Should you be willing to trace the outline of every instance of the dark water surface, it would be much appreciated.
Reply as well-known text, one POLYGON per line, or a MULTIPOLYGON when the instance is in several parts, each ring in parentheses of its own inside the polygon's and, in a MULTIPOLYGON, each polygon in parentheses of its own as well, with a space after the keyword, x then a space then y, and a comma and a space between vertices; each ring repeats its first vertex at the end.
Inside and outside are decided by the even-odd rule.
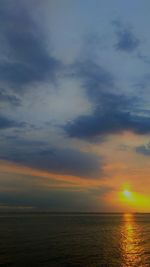
POLYGON ((59 215, 45 214, 0 214, 0 266, 12 266, 21 267, 25 266, 29 267, 33 266, 68 267, 105 267, 109 266, 120 267, 145 267, 150 266, 150 214, 144 214, 85 214, 87 215, 79 214, 64 214, 59 215))

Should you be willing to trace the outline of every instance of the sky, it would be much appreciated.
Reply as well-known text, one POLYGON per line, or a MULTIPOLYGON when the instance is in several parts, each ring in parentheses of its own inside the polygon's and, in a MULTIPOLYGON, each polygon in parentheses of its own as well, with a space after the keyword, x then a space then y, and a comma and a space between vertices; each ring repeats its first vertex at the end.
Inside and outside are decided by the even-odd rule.
POLYGON ((96 212, 114 212, 127 211, 150 212, 150 158, 150 42, 149 29, 150 19, 149 14, 150 2, 146 0, 112 0, 0 0, 0 21, 1 25, 0 38, 0 210, 32 210, 96 212))

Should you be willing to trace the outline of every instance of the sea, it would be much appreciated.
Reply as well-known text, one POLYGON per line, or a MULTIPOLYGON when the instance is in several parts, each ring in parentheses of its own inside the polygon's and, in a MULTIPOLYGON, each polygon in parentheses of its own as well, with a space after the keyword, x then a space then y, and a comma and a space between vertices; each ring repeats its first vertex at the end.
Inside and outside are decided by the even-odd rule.
POLYGON ((137 214, 93 213, 7 213, 2 213, 0 216, 0 266, 30 267, 34 266, 39 267, 112 267, 150 267, 150 214, 137 214))

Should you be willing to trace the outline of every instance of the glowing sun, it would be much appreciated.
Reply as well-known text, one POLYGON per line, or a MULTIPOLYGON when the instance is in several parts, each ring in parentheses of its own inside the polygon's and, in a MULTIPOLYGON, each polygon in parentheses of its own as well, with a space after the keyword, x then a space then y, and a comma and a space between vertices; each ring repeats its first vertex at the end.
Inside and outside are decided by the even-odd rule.
POLYGON ((124 190, 123 193, 124 196, 128 198, 130 198, 132 194, 130 191, 126 190, 124 190))

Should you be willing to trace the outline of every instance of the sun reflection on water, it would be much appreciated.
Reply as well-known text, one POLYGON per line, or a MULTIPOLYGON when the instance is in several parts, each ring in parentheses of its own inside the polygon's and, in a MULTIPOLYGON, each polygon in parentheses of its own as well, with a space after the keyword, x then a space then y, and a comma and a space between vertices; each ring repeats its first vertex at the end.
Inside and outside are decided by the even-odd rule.
POLYGON ((121 239, 122 245, 122 249, 123 263, 122 267, 143 267, 148 266, 146 263, 146 259, 144 255, 144 248, 142 244, 142 237, 141 232, 140 225, 136 223, 135 216, 134 214, 124 214, 124 224, 122 234, 122 241, 121 239))

